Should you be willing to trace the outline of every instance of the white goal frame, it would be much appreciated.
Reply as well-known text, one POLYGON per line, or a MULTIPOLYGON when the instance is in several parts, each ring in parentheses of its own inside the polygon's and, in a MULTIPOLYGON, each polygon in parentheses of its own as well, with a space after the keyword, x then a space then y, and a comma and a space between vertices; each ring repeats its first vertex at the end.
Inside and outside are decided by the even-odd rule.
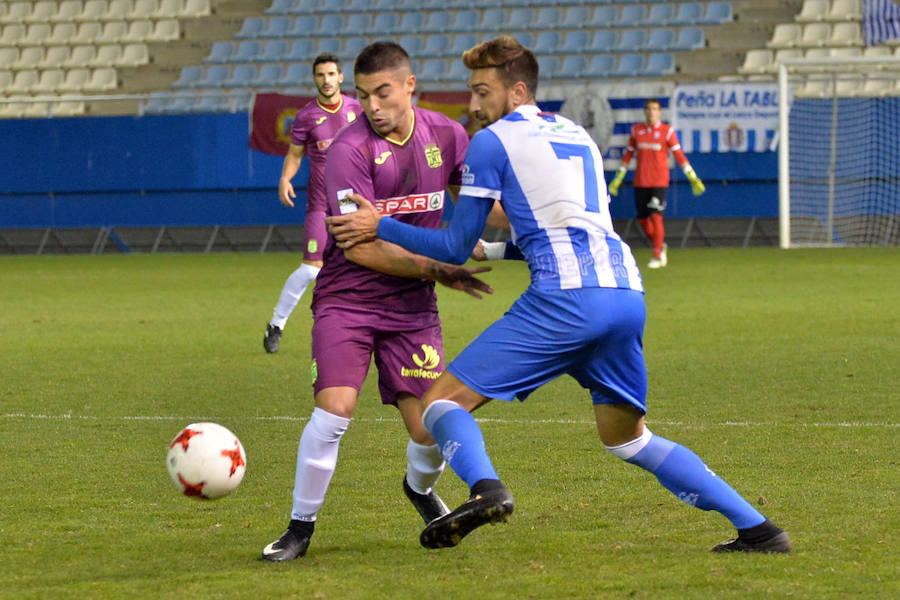
POLYGON ((868 73, 874 78, 892 77, 900 81, 900 55, 896 56, 786 59, 778 64, 778 91, 779 113, 778 144, 779 242, 781 248, 791 248, 797 246, 791 242, 791 215, 789 114, 794 101, 792 83, 800 79, 809 80, 813 74, 821 81, 830 81, 830 88, 820 97, 833 100, 831 135, 830 164, 822 167, 827 168, 829 197, 827 198, 829 223, 826 227, 828 239, 817 246, 834 246, 832 222, 834 218, 834 170, 836 158, 836 142, 835 137, 838 99, 846 97, 860 98, 886 96, 900 97, 900 90, 883 94, 871 94, 861 91, 862 83, 868 73), (861 89, 846 95, 840 90, 839 81, 846 82, 849 77, 856 77, 861 89))

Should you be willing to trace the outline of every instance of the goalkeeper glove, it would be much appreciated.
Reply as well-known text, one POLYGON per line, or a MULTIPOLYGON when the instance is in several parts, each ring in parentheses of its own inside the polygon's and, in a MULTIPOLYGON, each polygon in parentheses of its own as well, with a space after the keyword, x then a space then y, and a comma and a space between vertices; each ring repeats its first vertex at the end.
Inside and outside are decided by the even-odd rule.
POLYGON ((623 181, 626 173, 626 166, 621 166, 618 170, 616 175, 610 183, 608 187, 609 193, 614 196, 618 195, 619 188, 623 181))
POLYGON ((683 171, 691 185, 694 196, 699 196, 705 192, 706 188, 690 164, 684 164, 683 171))

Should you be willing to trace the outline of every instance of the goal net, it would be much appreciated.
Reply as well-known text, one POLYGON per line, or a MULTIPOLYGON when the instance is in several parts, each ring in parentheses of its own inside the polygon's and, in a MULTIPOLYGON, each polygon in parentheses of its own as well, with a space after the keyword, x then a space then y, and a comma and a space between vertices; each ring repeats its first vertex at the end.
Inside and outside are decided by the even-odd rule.
POLYGON ((900 57, 878 57, 803 59, 786 60, 779 65, 779 166, 780 244, 783 248, 807 246, 863 246, 900 244, 900 57))

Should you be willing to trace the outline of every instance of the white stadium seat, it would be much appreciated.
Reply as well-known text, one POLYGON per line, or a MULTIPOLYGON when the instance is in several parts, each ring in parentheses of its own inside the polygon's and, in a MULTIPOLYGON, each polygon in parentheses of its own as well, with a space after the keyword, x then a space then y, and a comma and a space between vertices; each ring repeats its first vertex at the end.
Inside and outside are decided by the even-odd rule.
POLYGON ((800 13, 795 16, 796 22, 813 22, 824 21, 828 13, 829 7, 829 0, 804 0, 802 6, 800 13))
POLYGON ((65 72, 61 69, 50 69, 41 71, 40 78, 37 84, 32 87, 31 92, 34 94, 52 94, 56 92, 64 80, 65 76, 65 72))
POLYGON ((738 72, 742 74, 755 74, 768 72, 773 64, 774 54, 772 50, 766 49, 751 49, 748 50, 743 63, 738 69, 738 72))
POLYGON ((107 91, 117 88, 117 76, 115 68, 99 68, 92 71, 90 80, 85 84, 84 89, 87 91, 107 91))
POLYGON ((37 66, 42 69, 53 68, 61 68, 69 58, 71 54, 71 48, 68 46, 49 46, 46 51, 44 58, 37 66))
POLYGON ((833 25, 830 36, 827 42, 827 45, 836 47, 841 46, 864 46, 864 41, 862 35, 862 30, 860 24, 856 22, 838 22, 833 25))
POLYGON ((788 48, 796 46, 802 34, 803 30, 801 25, 790 23, 782 23, 776 25, 771 38, 766 45, 769 48, 788 48))
POLYGON ((34 3, 31 11, 29 15, 25 17, 24 22, 29 23, 49 23, 57 12, 57 2, 48 0, 41 0, 34 3))
POLYGON ((84 8, 81 14, 75 18, 75 21, 84 22, 94 22, 102 20, 107 12, 108 4, 106 0, 86 0, 84 4, 84 8))
POLYGON ((69 69, 87 67, 93 59, 96 54, 96 46, 87 44, 79 45, 73 47, 70 55, 63 66, 69 69))
POLYGON ((816 47, 822 47, 826 45, 831 35, 831 25, 826 23, 809 23, 804 25, 802 34, 796 45, 803 48, 816 47))
POLYGON ((75 19, 82 14, 84 8, 82 0, 64 0, 59 3, 58 9, 54 15, 50 18, 50 22, 65 23, 72 23, 75 19))
POLYGON ((830 21, 860 21, 862 18, 862 0, 832 0, 831 7, 825 18, 830 21))
POLYGON ((73 68, 66 71, 66 77, 64 81, 59 87, 59 91, 73 93, 83 91, 85 83, 89 81, 90 75, 90 69, 86 68, 73 68))

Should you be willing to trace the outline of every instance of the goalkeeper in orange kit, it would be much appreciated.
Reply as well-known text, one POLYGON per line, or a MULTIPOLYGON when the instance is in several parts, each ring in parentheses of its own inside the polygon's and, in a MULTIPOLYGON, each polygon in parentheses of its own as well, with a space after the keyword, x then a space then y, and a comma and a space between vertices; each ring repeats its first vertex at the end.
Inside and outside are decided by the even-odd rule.
POLYGON ((651 99, 645 103, 644 110, 646 121, 632 126, 626 151, 616 175, 608 187, 611 194, 616 196, 624 179, 628 165, 633 155, 637 155, 637 161, 634 180, 636 213, 639 223, 652 244, 653 256, 647 267, 654 269, 667 266, 667 249, 664 240, 663 214, 666 206, 666 194, 670 180, 668 153, 671 149, 677 163, 681 167, 692 187, 694 195, 701 195, 706 188, 691 166, 681 148, 677 135, 671 126, 661 121, 661 106, 659 100, 651 99))

